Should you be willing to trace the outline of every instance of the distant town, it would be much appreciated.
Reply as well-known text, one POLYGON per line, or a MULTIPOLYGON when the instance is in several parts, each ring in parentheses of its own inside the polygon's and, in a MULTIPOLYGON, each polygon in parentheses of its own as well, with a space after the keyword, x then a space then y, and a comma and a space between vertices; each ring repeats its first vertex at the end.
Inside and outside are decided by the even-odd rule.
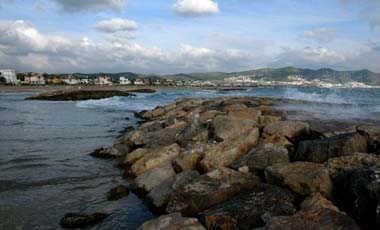
POLYGON ((253 75, 239 75, 216 80, 198 79, 177 79, 153 76, 136 75, 130 76, 131 73, 124 76, 110 76, 102 73, 89 75, 81 74, 44 74, 29 72, 17 72, 16 70, 8 69, 0 70, 0 85, 17 85, 21 86, 26 85, 34 85, 38 86, 47 85, 90 85, 105 86, 120 85, 143 86, 192 87, 248 87, 271 86, 296 86, 305 87, 312 86, 324 88, 379 88, 379 85, 368 84, 357 81, 348 81, 343 83, 339 83, 326 80, 315 79, 309 80, 305 79, 302 75, 294 75, 290 74, 280 80, 272 80, 262 76, 258 78, 253 75))

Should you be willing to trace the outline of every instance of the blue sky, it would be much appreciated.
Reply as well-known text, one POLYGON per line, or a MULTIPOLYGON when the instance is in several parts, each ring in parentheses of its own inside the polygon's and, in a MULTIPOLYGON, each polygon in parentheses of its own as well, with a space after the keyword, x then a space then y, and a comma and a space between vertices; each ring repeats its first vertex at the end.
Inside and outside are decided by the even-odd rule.
POLYGON ((270 67, 294 66, 305 68, 333 68, 342 70, 367 68, 380 73, 380 0, 322 0, 318 1, 274 0, 121 0, 0 0, 0 68, 14 68, 20 71, 55 72, 92 72, 105 71, 110 72, 131 71, 145 73, 167 73, 213 71, 234 71, 270 67))

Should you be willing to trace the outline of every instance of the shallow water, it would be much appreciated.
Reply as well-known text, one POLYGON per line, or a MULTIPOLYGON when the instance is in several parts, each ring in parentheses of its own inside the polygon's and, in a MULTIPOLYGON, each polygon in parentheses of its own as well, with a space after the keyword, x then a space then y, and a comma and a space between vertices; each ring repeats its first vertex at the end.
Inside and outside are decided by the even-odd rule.
POLYGON ((244 91, 190 90, 162 90, 154 94, 139 94, 137 98, 117 97, 107 99, 76 102, 25 101, 24 98, 31 95, 30 93, 16 93, 0 94, 0 229, 57 229, 60 218, 67 212, 106 212, 111 214, 106 220, 90 229, 133 229, 153 216, 135 195, 131 193, 127 198, 112 202, 105 201, 105 193, 113 187, 126 182, 121 179, 121 172, 114 166, 115 162, 92 158, 87 154, 97 147, 112 145, 115 138, 123 128, 135 124, 133 112, 166 104, 178 98, 189 97, 250 96, 288 98, 319 103, 307 103, 283 104, 279 106, 295 110, 303 110, 315 113, 318 118, 334 119, 368 119, 380 121, 380 93, 378 89, 329 89, 307 88, 276 88, 256 88, 244 91))

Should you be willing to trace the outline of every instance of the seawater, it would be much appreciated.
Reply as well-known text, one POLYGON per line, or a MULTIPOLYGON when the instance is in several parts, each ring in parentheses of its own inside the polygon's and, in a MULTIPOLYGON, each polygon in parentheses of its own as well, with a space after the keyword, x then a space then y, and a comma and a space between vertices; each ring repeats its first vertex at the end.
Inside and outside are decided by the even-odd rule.
POLYGON ((153 94, 138 94, 136 98, 116 97, 107 99, 70 102, 24 101, 32 93, 0 93, 0 229, 59 229, 59 220, 66 212, 79 212, 83 213, 102 212, 111 213, 107 219, 90 229, 134 229, 145 221, 154 217, 138 198, 131 193, 126 199, 110 202, 105 200, 105 193, 114 186, 129 183, 121 179, 121 171, 115 166, 116 162, 92 158, 88 154, 97 147, 110 146, 123 128, 137 124, 132 112, 153 108, 169 103, 178 98, 210 98, 226 96, 251 96, 285 98, 303 100, 311 103, 283 104, 279 106, 292 110, 302 110, 314 113, 320 119, 355 119, 380 121, 380 89, 334 89, 274 87, 276 88, 255 88, 242 91, 194 90, 160 90, 153 94))

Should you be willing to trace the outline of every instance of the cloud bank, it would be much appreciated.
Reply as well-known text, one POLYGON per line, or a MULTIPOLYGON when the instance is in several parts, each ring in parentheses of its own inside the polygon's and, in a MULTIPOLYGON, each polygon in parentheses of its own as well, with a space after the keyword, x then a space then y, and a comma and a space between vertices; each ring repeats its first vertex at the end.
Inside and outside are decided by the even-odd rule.
POLYGON ((124 0, 52 0, 55 1, 63 12, 67 12, 69 13, 81 11, 92 11, 97 12, 107 10, 117 11, 121 11, 124 5, 124 0))

